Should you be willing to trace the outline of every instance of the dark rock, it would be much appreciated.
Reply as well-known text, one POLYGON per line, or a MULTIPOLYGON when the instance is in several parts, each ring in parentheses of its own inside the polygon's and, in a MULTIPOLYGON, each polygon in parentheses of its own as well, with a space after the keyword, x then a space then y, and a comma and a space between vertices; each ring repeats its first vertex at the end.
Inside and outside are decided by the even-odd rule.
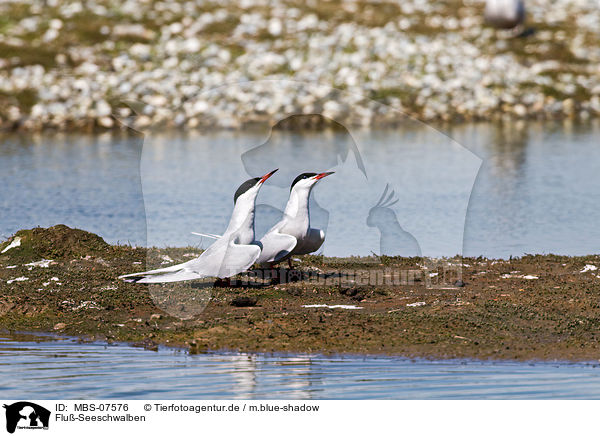
POLYGON ((359 293, 359 289, 357 288, 342 288, 339 292, 343 295, 349 296, 351 297, 356 295, 359 293))
POLYGON ((258 300, 258 299, 254 297, 242 296, 238 296, 233 299, 230 304, 233 306, 238 307, 252 307, 256 305, 258 300))
POLYGON ((158 351, 158 344, 151 339, 147 338, 142 341, 133 343, 132 346, 135 347, 143 348, 147 350, 154 351, 158 351))
POLYGON ((356 287, 354 288, 342 288, 340 291, 341 294, 351 298, 352 299, 358 301, 360 301, 364 299, 366 295, 369 291, 369 289, 365 288, 356 287))
POLYGON ((302 289, 298 288, 289 288, 285 290, 289 295, 294 296, 301 296, 302 294, 302 289))

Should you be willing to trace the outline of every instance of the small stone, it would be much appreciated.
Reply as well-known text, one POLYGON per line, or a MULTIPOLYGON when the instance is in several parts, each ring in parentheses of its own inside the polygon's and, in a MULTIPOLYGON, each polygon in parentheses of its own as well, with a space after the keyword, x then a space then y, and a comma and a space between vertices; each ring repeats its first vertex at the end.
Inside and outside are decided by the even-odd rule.
POLYGON ((98 119, 98 123, 101 127, 108 128, 112 128, 114 124, 114 122, 112 118, 108 116, 106 116, 98 119))
POLYGON ((66 328, 66 324, 61 322, 56 324, 55 324, 53 328, 55 330, 62 330, 62 329, 66 328))
POLYGON ((59 19, 52 19, 49 24, 50 26, 50 28, 58 30, 62 28, 63 26, 63 22, 59 19))
POLYGON ((567 99, 562 102, 563 112, 566 114, 571 114, 574 110, 574 105, 575 107, 574 100, 572 99, 567 99))
POLYGON ((99 117, 105 117, 110 115, 112 111, 111 107, 105 100, 101 100, 96 103, 96 112, 99 117))
POLYGON ((142 341, 138 342, 132 344, 133 347, 136 347, 143 348, 150 351, 158 351, 158 344, 149 338, 147 338, 142 341))
POLYGON ((113 27, 113 35, 119 38, 130 37, 135 37, 149 41, 155 37, 155 32, 149 29, 144 28, 144 26, 140 24, 118 24, 113 27))
POLYGON ((461 280, 457 280, 454 284, 454 286, 459 287, 464 287, 465 285, 465 283, 461 280))
POLYGON ((233 306, 238 307, 251 307, 256 305, 258 300, 254 297, 242 296, 238 296, 233 299, 230 304, 233 306))
POLYGON ((527 109, 524 105, 520 104, 516 104, 513 109, 514 113, 520 117, 522 117, 526 115, 527 113, 527 109))
POLYGON ((162 319, 162 315, 160 314, 155 314, 157 313, 150 315, 150 320, 158 320, 162 319))
POLYGON ((64 65, 66 64, 68 59, 66 55, 64 53, 60 53, 55 56, 55 61, 59 64, 64 65))
POLYGON ((149 117, 145 115, 142 115, 137 118, 136 119, 134 123, 134 127, 139 128, 145 128, 151 125, 152 121, 153 120, 149 117))

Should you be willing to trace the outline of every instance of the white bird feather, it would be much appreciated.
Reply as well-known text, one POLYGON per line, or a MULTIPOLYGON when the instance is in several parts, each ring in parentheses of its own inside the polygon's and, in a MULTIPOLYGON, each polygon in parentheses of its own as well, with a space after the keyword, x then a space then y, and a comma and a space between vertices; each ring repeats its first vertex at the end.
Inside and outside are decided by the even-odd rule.
POLYGON ((221 238, 221 235, 212 234, 208 233, 192 232, 191 233, 191 234, 203 237, 207 237, 213 239, 217 239, 221 238))

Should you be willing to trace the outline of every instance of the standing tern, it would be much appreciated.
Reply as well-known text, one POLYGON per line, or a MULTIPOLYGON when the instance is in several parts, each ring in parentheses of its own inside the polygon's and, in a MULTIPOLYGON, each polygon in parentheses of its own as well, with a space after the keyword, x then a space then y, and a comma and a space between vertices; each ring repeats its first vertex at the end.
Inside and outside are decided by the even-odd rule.
POLYGON ((144 283, 156 283, 175 282, 209 277, 228 278, 246 270, 254 264, 259 256, 261 251, 259 244, 255 241, 254 224, 256 198, 262 185, 277 169, 266 174, 261 178, 253 178, 243 183, 236 191, 234 197, 234 207, 229 224, 223 235, 219 238, 198 257, 187 262, 164 268, 124 275, 119 277, 129 282, 144 283))
POLYGON ((318 173, 302 173, 293 182, 290 189, 290 195, 282 219, 276 224, 261 238, 262 250, 257 262, 262 265, 272 266, 287 259, 291 268, 291 256, 311 253, 319 249, 324 242, 325 234, 323 230, 310 227, 309 201, 311 192, 316 183, 333 172, 318 173))

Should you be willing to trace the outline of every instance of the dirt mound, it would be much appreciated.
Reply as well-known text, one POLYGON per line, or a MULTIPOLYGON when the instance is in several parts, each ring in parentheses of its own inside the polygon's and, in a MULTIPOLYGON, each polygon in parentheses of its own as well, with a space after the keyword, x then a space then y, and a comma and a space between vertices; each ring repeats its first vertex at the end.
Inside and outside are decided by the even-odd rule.
POLYGON ((78 229, 74 229, 62 224, 47 228, 40 227, 19 231, 6 241, 0 244, 0 257, 7 257, 13 261, 34 261, 43 258, 49 259, 72 258, 77 258, 89 255, 95 256, 106 252, 112 248, 99 236, 89 232, 78 229))

